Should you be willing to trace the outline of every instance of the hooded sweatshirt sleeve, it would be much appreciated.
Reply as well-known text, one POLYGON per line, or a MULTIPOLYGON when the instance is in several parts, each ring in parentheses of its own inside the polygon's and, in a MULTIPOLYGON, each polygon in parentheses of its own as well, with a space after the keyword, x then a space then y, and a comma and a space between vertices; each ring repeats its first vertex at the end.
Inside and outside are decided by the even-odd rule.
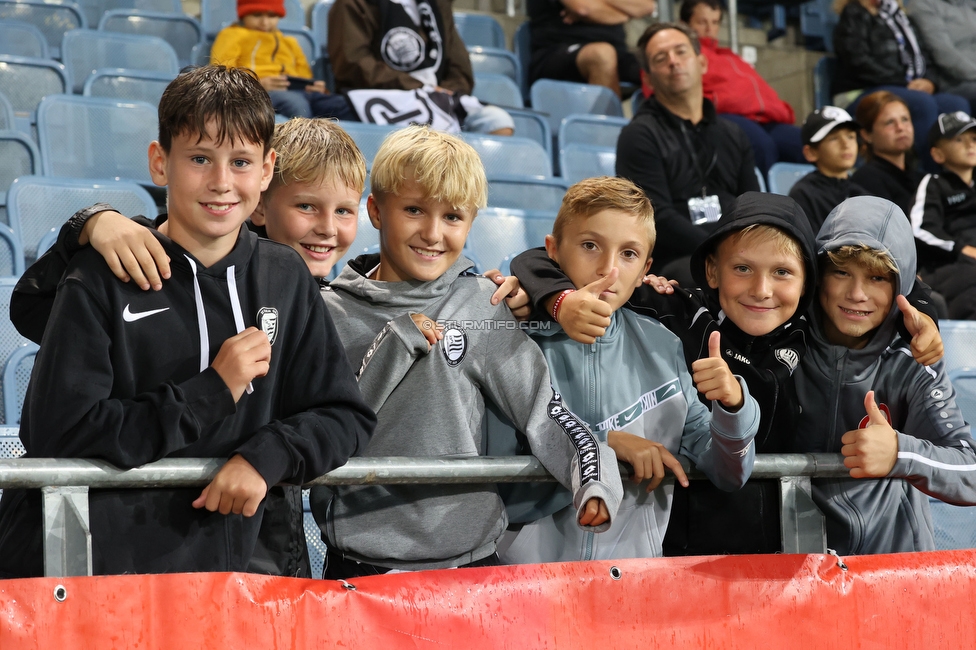
POLYGON ((955 261, 965 244, 964 240, 953 237, 946 228, 946 203, 941 180, 938 175, 928 174, 922 179, 916 192, 916 197, 909 214, 913 231, 922 259, 937 260, 947 263, 955 261))

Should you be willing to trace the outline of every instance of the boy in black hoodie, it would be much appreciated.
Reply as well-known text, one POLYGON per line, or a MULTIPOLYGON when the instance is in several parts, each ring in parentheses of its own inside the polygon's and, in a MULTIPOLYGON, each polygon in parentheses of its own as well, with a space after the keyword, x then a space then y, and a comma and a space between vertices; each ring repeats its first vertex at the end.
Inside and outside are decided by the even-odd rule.
MULTIPOLYGON (((273 111, 266 93, 249 72, 210 66, 186 71, 167 87, 159 106, 160 138, 150 146, 149 163, 154 182, 168 186, 168 217, 155 234, 171 261, 172 275, 157 292, 144 292, 136 285, 118 282, 97 251, 84 249, 71 260, 56 298, 37 358, 24 410, 20 435, 29 457, 97 458, 126 469, 164 458, 230 458, 205 489, 97 490, 89 495, 93 570, 97 574, 246 570, 262 523, 267 488, 281 482, 299 484, 341 465, 368 441, 376 418, 364 404, 332 322, 318 297, 318 288, 295 251, 258 237, 242 226, 270 181, 275 159, 270 140, 274 128, 273 111), (308 358, 328 361, 308 365, 308 358)), ((0 508, 0 576, 43 575, 39 490, 6 490, 0 508)), ((296 543, 303 543, 303 531, 291 531, 296 543)))
MULTIPOLYGON (((702 290, 674 289, 664 296, 650 287, 638 287, 627 306, 658 319, 681 339, 687 364, 708 355, 708 337, 713 330, 721 332, 722 354, 734 374, 742 377, 761 407, 762 416, 756 440, 757 454, 790 452, 798 409, 791 376, 806 348, 806 310, 816 288, 815 238, 806 217, 792 198, 749 191, 738 198, 730 211, 722 215, 715 231, 700 245, 691 259, 692 273, 702 290)), ((722 492, 701 481, 693 481, 689 489, 676 489, 672 515, 664 545, 665 555, 688 555, 777 552, 781 550, 778 481, 752 481, 735 493, 722 492)), ((607 305, 585 299, 586 292, 565 293, 574 287, 541 249, 533 249, 512 260, 512 269, 539 310, 552 315, 553 302, 562 295, 555 318, 575 341, 593 343, 609 323, 607 305)), ((919 332, 915 342, 927 348, 932 331, 919 332)), ((916 313, 911 310, 912 332, 917 334, 916 313)), ((928 350, 915 355, 929 361, 928 350)))

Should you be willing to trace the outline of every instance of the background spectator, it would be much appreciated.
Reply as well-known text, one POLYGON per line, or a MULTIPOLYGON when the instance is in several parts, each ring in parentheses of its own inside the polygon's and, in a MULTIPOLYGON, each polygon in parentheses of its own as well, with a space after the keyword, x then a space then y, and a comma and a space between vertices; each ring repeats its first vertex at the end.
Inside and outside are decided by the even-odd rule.
POLYGON ((913 22, 929 49, 932 63, 936 69, 940 87, 945 91, 965 97, 972 107, 976 102, 976 0, 911 0, 909 11, 913 22))

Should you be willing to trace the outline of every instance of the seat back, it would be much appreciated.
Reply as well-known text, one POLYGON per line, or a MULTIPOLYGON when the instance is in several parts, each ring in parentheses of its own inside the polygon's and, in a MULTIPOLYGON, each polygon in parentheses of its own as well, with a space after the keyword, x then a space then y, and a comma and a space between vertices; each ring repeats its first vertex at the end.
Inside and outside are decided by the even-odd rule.
POLYGON ((620 132, 629 122, 626 118, 604 115, 572 114, 565 117, 560 124, 558 140, 560 146, 571 143, 584 144, 609 148, 616 148, 620 132))
POLYGON ((523 99, 529 100, 529 83, 531 56, 531 48, 530 25, 528 20, 519 25, 515 32, 513 40, 513 50, 520 64, 522 76, 519 82, 523 95, 523 99))
MULTIPOLYGON (((19 237, 8 224, 0 224, 0 277, 8 277, 19 278, 23 273, 25 269, 25 263, 23 249, 19 237)), ((4 215, 6 218, 6 211, 4 207, 4 215)))
POLYGON ((776 194, 787 195, 794 184, 800 179, 816 169, 815 165, 779 162, 772 165, 768 171, 769 185, 769 191, 776 194))
POLYGON ((554 213, 558 211, 567 188, 565 180, 561 178, 554 178, 502 175, 488 176, 488 206, 492 207, 549 212, 554 213))
POLYGON ((615 176, 616 149, 589 145, 572 143, 560 148, 559 156, 561 173, 567 184, 571 185, 583 179, 599 176, 615 176))
POLYGON ((61 45, 64 34, 70 30, 87 28, 88 24, 81 8, 73 2, 66 2, 55 4, 49 4, 39 0, 0 0, 0 20, 7 20, 25 22, 34 25, 44 35, 50 56, 56 59, 61 58, 61 45))
POLYGON ((163 39, 153 36, 136 35, 94 30, 76 30, 65 34, 62 44, 63 60, 69 71, 75 93, 80 94, 89 75, 96 70, 104 68, 120 68, 150 71, 175 75, 180 71, 179 60, 173 47, 163 39))
POLYGON ((976 368, 976 321, 948 320, 941 320, 939 323, 940 333, 942 337, 945 351, 944 361, 945 365, 945 370, 951 377, 954 371, 963 368, 976 368))
POLYGON ((836 72, 837 61, 835 57, 831 56, 825 56, 816 63, 813 73, 814 94, 815 108, 821 108, 825 106, 834 104, 831 89, 836 72))
POLYGON ((314 3, 311 14, 311 24, 310 26, 320 52, 319 56, 327 58, 328 30, 328 18, 333 2, 326 0, 314 3))
MULTIPOLYGON (((9 318, 5 317, 0 320, 0 357, 3 361, 5 369, 7 366, 7 360, 18 350, 32 344, 18 332, 9 318)), ((0 278, 0 308, 3 314, 9 314, 10 299, 16 282, 15 278, 0 278)), ((16 388, 5 381, 7 374, 5 370, 3 384, 0 389, 4 396, 4 402, 15 402, 17 398, 16 388)), ((7 412, 5 407, 3 424, 12 424, 6 421, 7 412)), ((20 403, 24 401, 21 396, 20 403)))
POLYGON ((104 14, 98 24, 98 30, 156 37, 161 38, 171 45, 176 53, 180 68, 192 64, 193 47, 203 41, 203 29, 199 22, 190 16, 179 14, 125 10, 111 10, 104 14))
POLYGON ((352 137, 357 146, 363 154, 366 160, 367 170, 371 169, 373 160, 384 139, 391 133, 403 127, 391 125, 385 125, 347 121, 338 121, 339 125, 352 137))
POLYGON ((498 21, 490 15, 459 12, 453 12, 455 25, 466 47, 480 46, 501 49, 506 49, 506 42, 504 30, 498 21))
POLYGON ((303 25, 301 26, 280 26, 279 29, 285 35, 296 39, 302 50, 310 67, 313 68, 313 75, 316 62, 320 56, 312 31, 303 25))
POLYGON ((44 98, 38 110, 38 132, 44 175, 74 178, 99 179, 115 178, 151 185, 146 156, 149 145, 157 136, 157 121, 156 108, 147 102, 123 102, 109 98, 55 95, 44 98))
POLYGON ((520 63, 513 53, 503 49, 483 47, 469 47, 468 51, 473 71, 477 73, 485 73, 502 74, 511 78, 516 84, 520 83, 522 73, 520 63))
POLYGON ((492 104, 504 107, 523 108, 523 100, 520 88, 508 75, 493 73, 475 73, 475 82, 472 94, 484 103, 492 104))
POLYGON ((24 22, 9 20, 0 20, 0 54, 42 58, 49 58, 47 42, 43 34, 35 25, 24 22))
POLYGON ((14 111, 9 101, 0 91, 0 131, 15 129, 15 118, 14 111))
POLYGON ((8 100, 14 112, 16 128, 25 134, 33 137, 32 124, 36 124, 36 111, 41 101, 45 96, 70 92, 71 87, 67 71, 63 64, 45 59, 0 55, 0 91, 8 100))
POLYGON ((544 116, 531 110, 507 109, 515 124, 514 135, 532 140, 540 144, 552 159, 552 135, 548 121, 544 116))
POLYGON ((821 49, 833 53, 833 29, 839 21, 839 16, 833 9, 833 0, 811 0, 800 5, 800 32, 805 38, 808 48, 821 49))
POLYGON ((24 246, 25 257, 32 260, 43 237, 54 227, 60 227, 67 215, 98 202, 107 202, 127 216, 142 215, 151 219, 157 215, 156 205, 147 191, 137 184, 114 180, 88 181, 75 179, 30 176, 17 179, 8 192, 8 208, 11 228, 16 232, 24 246))
POLYGON ((480 211, 472 226, 467 242, 468 252, 480 273, 498 267, 504 274, 509 272, 508 266, 512 258, 527 249, 543 245, 545 235, 551 232, 555 217, 555 213, 489 207, 480 211))
POLYGON ((504 137, 479 134, 465 133, 461 136, 479 153, 485 168, 486 174, 490 176, 507 175, 517 175, 550 178, 552 174, 551 159, 545 150, 535 141, 518 137, 504 137))
POLYGON ((619 98, 610 90, 602 86, 545 79, 539 79, 531 87, 531 104, 534 110, 547 114, 553 132, 558 133, 563 118, 573 114, 593 114, 623 117, 622 105, 619 98))
POLYGON ((145 102, 157 107, 165 89, 176 76, 172 74, 122 69, 100 69, 91 74, 86 81, 83 90, 83 96, 114 98, 120 100, 145 102))
POLYGON ((7 194, 12 183, 19 177, 40 173, 42 167, 38 150, 32 141, 22 133, 10 130, 0 131, 0 220, 5 224, 9 223, 7 212, 7 194))

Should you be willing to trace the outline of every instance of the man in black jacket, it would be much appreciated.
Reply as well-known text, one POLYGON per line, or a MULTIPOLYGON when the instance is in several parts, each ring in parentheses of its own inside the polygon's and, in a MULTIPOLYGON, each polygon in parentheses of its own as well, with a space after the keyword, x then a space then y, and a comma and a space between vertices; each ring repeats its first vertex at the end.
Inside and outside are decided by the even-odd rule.
POLYGON ((683 286, 694 286, 689 267, 689 256, 714 228, 721 214, 729 210, 735 197, 745 192, 759 190, 752 149, 746 136, 739 127, 717 116, 712 103, 703 98, 702 76, 707 68, 707 59, 701 55, 697 36, 685 26, 661 22, 648 28, 638 42, 641 63, 655 92, 641 107, 631 123, 622 130, 617 147, 616 174, 635 182, 653 202, 659 236, 652 271, 679 280, 683 286))

